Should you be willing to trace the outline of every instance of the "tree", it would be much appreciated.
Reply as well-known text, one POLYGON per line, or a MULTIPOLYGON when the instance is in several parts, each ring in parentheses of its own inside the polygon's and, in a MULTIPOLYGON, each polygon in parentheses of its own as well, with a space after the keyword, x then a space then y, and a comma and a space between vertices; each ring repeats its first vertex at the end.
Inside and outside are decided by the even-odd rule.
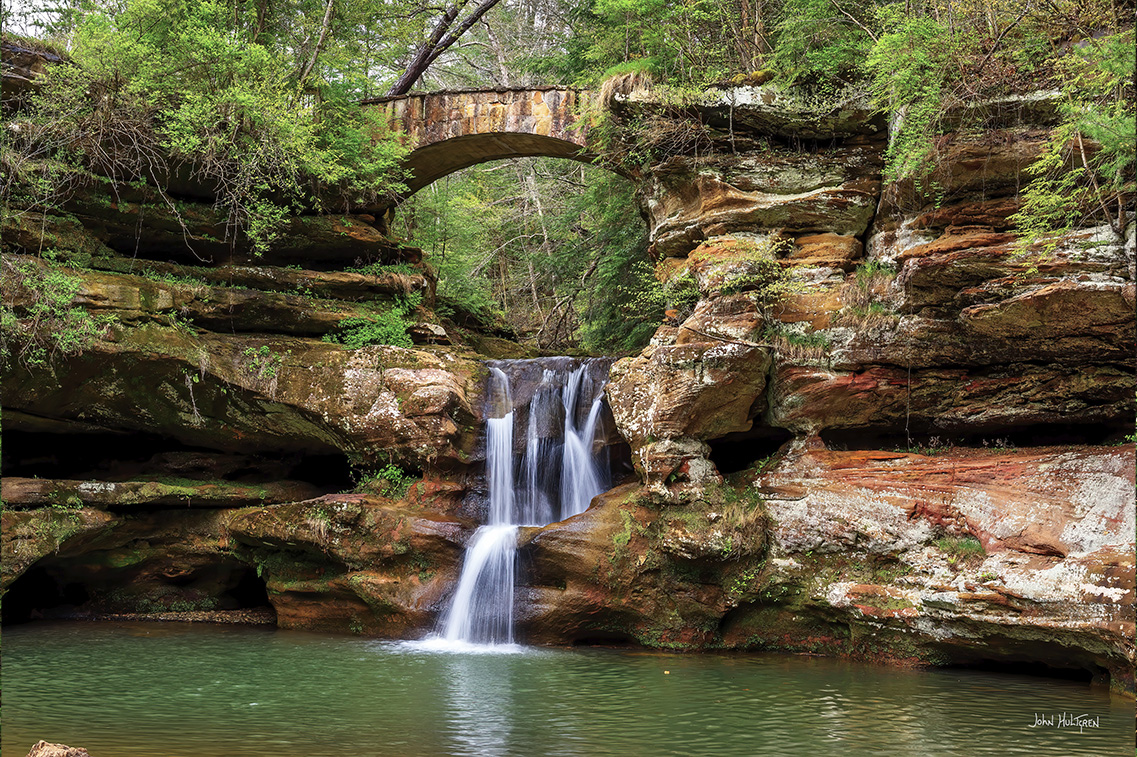
POLYGON ((445 8, 435 23, 428 37, 416 49, 402 74, 387 92, 387 96, 397 96, 407 93, 437 58, 454 44, 492 8, 498 4, 499 0, 478 0, 471 5, 471 0, 456 0, 445 8), (460 15, 469 8, 466 16, 459 21, 460 15))
POLYGON ((143 182, 174 210, 163 189, 169 176, 180 171, 207 185, 228 215, 233 240, 243 233, 259 250, 269 243, 290 214, 315 208, 343 210, 400 190, 402 147, 393 139, 375 139, 385 126, 372 111, 357 107, 360 74, 347 65, 358 42, 359 8, 342 6, 333 0, 127 0, 120 6, 92 9, 67 19, 70 65, 53 66, 19 129, 2 134, 5 166, 22 166, 30 178, 39 165, 68 164, 60 180, 72 181, 89 173, 122 182, 143 182))

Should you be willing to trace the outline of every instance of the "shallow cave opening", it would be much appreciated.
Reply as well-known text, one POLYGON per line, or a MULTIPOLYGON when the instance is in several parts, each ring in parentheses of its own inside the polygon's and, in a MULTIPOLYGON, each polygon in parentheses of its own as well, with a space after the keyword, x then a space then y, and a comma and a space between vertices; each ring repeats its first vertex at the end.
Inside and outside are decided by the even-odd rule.
POLYGON ((66 616, 76 611, 91 598, 87 590, 81 583, 67 581, 42 566, 34 566, 14 581, 4 595, 2 605, 2 625, 24 623, 37 619, 66 616))
POLYGON ((166 576, 162 565, 134 566, 118 570, 106 571, 107 554, 92 553, 86 556, 58 561, 44 561, 30 568, 13 583, 3 598, 2 621, 4 625, 24 623, 41 619, 63 619, 110 613, 150 613, 172 611, 223 611, 271 609, 266 583, 252 566, 230 559, 201 563, 192 570, 166 576))
POLYGON ((113 611, 142 612, 191 610, 208 610, 229 611, 267 608, 271 606, 265 581, 251 565, 228 558, 199 563, 191 570, 175 573, 154 565, 142 573, 128 571, 102 578, 96 590, 102 597, 130 597, 124 606, 108 608, 113 611))
POLYGON ((572 640, 572 647, 624 647, 637 645, 635 641, 627 633, 606 631, 590 631, 572 640))
POLYGON ((86 478, 113 479, 116 475, 144 465, 157 454, 173 451, 200 451, 159 435, 140 433, 47 433, 4 429, 4 448, 2 463, 3 476, 66 479, 79 479, 86 478))
POLYGON ((789 441, 793 439, 793 434, 784 428, 762 427, 751 431, 731 434, 708 442, 711 449, 710 458, 720 473, 725 475, 742 471, 756 463, 775 454, 789 441))
POLYGON ((820 437, 828 449, 839 451, 868 450, 883 450, 912 451, 946 449, 953 447, 972 448, 1005 449, 1076 445, 1104 445, 1122 442, 1133 430, 1126 424, 1083 423, 1079 424, 1036 424, 1013 427, 988 428, 951 432, 922 430, 906 432, 902 429, 884 428, 831 429, 820 432, 820 437))
POLYGON ((238 609, 253 609, 270 607, 266 583, 263 578, 259 577, 254 569, 250 567, 234 570, 231 580, 236 579, 231 588, 219 598, 218 608, 223 610, 238 609))
POLYGON ((179 479, 210 481, 222 480, 250 484, 268 483, 287 479, 306 482, 325 493, 349 490, 354 486, 351 466, 345 454, 261 453, 246 454, 186 445, 166 436, 143 433, 52 433, 14 430, 4 430, 5 452, 2 459, 2 475, 14 477, 113 481, 179 479))
POLYGON ((301 455, 287 473, 289 479, 304 481, 328 493, 351 490, 356 485, 352 467, 346 455, 340 454, 323 454, 319 455, 301 455))
POLYGON ((1095 665, 1093 670, 1083 667, 1055 667, 1042 662, 982 659, 973 661, 956 663, 948 667, 952 668, 1004 674, 1021 675, 1066 680, 1082 683, 1109 683, 1109 672, 1095 665))

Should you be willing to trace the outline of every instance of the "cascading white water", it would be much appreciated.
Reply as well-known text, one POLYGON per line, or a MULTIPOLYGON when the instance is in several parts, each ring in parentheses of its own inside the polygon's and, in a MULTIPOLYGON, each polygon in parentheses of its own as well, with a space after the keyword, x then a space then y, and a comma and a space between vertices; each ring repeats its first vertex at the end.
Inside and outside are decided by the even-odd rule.
POLYGON ((562 518, 582 513, 586 510, 593 497, 601 491, 600 476, 593 461, 593 444, 601 403, 599 395, 591 404, 583 428, 578 429, 576 423, 576 409, 582 386, 587 381, 586 370, 587 366, 583 365, 572 374, 562 396, 565 415, 564 437, 564 451, 562 459, 561 484, 561 496, 562 518))
POLYGON ((468 546, 459 583, 444 624, 443 636, 447 641, 494 645, 513 643, 512 619, 517 527, 513 525, 480 526, 468 546))
POLYGON ((488 522, 476 531, 467 548, 460 578, 451 604, 441 624, 441 636, 446 642, 485 645, 512 644, 517 526, 539 526, 582 513, 607 484, 604 452, 595 452, 597 428, 602 409, 604 378, 596 377, 598 367, 606 377, 607 361, 582 363, 558 358, 552 367, 543 367, 540 361, 511 361, 491 366, 486 427, 486 461, 489 496, 488 522), (541 369, 541 379, 527 402, 515 408, 511 378, 502 367, 523 373, 536 367, 541 369), (515 466, 514 433, 517 409, 526 409, 523 452, 519 466, 515 466), (514 469, 520 467, 519 481, 514 469))
POLYGON ((486 423, 486 451, 489 504, 488 524, 479 528, 468 545, 457 589, 442 626, 442 635, 447 641, 486 644, 512 644, 512 612, 517 530, 513 520, 514 496, 512 460, 514 413, 508 376, 497 367, 491 367, 489 397, 503 413, 500 417, 488 417, 486 423))

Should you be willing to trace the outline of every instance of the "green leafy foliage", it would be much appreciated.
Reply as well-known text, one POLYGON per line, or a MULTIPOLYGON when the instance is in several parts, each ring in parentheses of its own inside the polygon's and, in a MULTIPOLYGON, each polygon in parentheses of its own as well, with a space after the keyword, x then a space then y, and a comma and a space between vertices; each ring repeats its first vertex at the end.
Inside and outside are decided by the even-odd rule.
MULTIPOLYGON (((715 252, 711 259, 717 262, 729 264, 733 270, 722 281, 720 291, 724 294, 748 292, 759 308, 764 310, 790 292, 798 291, 801 287, 791 279, 786 268, 777 259, 794 247, 791 239, 773 236, 760 240, 742 238, 734 239, 728 253, 715 252)), ((697 252, 690 257, 696 261, 700 257, 697 252)))
POLYGON ((650 75, 657 83, 705 85, 739 72, 754 72, 768 65, 784 0, 685 0, 676 3, 663 0, 596 0, 588 3, 568 3, 563 8, 564 29, 557 46, 527 60, 527 69, 546 80, 594 86, 609 77, 633 72, 650 75))
POLYGON ((646 263, 647 233, 640 218, 630 183, 607 172, 596 172, 585 191, 578 196, 576 206, 565 215, 562 222, 567 222, 574 216, 580 220, 581 233, 571 238, 565 253, 566 258, 587 260, 590 268, 595 263, 591 286, 580 293, 579 339, 582 346, 591 351, 604 352, 632 352, 645 345, 661 320, 663 310, 629 311, 626 302, 657 286, 654 270, 646 263))
POLYGON ((1136 188, 1134 173, 1137 142, 1133 128, 1137 113, 1133 86, 1135 71, 1134 29, 1086 41, 1058 62, 1057 71, 1063 91, 1059 105, 1062 121, 1052 133, 1044 153, 1028 168, 1033 180, 1024 188, 1019 212, 1012 217, 1020 234, 1020 252, 1053 252, 1059 234, 1090 222, 1107 222, 1116 240, 1121 241, 1132 218, 1131 197, 1136 188))
POLYGON ((633 184, 603 169, 549 159, 527 160, 508 165, 477 167, 452 175, 421 192, 400 209, 401 232, 426 253, 428 263, 438 273, 438 310, 460 323, 477 320, 482 328, 495 326, 506 312, 512 331, 541 348, 561 350, 579 346, 595 351, 626 351, 642 346, 663 317, 661 307, 651 312, 628 312, 626 293, 639 292, 655 280, 646 258, 646 232, 634 197, 633 184))
POLYGON ((418 291, 406 296, 399 298, 393 306, 372 316, 349 318, 340 322, 338 332, 334 335, 324 338, 328 341, 334 341, 352 349, 375 345, 386 345, 409 348, 414 345, 407 331, 410 325, 407 318, 421 305, 422 295, 418 291))
POLYGON ((229 211, 230 226, 243 232, 259 250, 270 244, 288 216, 304 208, 367 202, 401 189, 399 162, 405 151, 395 140, 382 138, 385 127, 376 111, 358 108, 349 78, 322 82, 314 65, 321 54, 308 43, 298 47, 288 28, 271 26, 274 21, 307 21, 289 14, 317 8, 278 9, 282 18, 264 18, 274 6, 250 7, 251 15, 242 15, 242 5, 213 1, 129 0, 118 7, 92 10, 76 18, 69 38, 72 65, 52 66, 19 134, 7 139, 6 152, 47 162, 25 168, 20 190, 43 201, 61 193, 79 168, 123 182, 143 181, 160 194, 168 176, 180 168, 217 191, 219 205, 229 211))
POLYGON ((852 0, 838 5, 831 0, 786 0, 782 5, 776 24, 777 41, 771 57, 771 65, 779 73, 781 82, 830 100, 862 78, 862 61, 873 43, 871 37, 860 24, 865 20, 872 24, 874 2, 862 0, 852 0))
POLYGON ((633 70, 649 72, 662 81, 698 81, 704 83, 725 76, 729 69, 730 5, 716 0, 687 0, 675 3, 664 0, 596 0, 588 19, 591 42, 583 52, 583 56, 600 78, 633 70))
POLYGON ((896 116, 886 155, 886 174, 893 180, 928 173, 932 166, 934 144, 932 138, 938 132, 939 122, 945 112, 945 92, 952 67, 948 65, 952 56, 962 53, 959 37, 953 37, 944 25, 931 18, 903 15, 895 5, 882 12, 886 30, 867 53, 866 66, 871 75, 871 92, 877 106, 896 116))
POLYGON ((44 264, 18 263, 6 258, 3 262, 1 287, 13 298, 0 307, 0 364, 7 365, 13 358, 28 367, 49 367, 57 358, 82 354, 115 323, 115 319, 107 315, 94 315, 74 302, 81 289, 81 279, 51 261, 53 256, 49 250, 44 264))
POLYGON ((389 463, 364 478, 356 489, 363 491, 371 491, 393 499, 401 499, 406 496, 411 486, 416 483, 419 479, 393 463, 389 463))
POLYGON ((698 285, 693 274, 687 268, 661 281, 655 269, 645 261, 639 261, 633 265, 638 274, 631 285, 620 289, 623 313, 626 318, 638 320, 642 324, 651 326, 652 330, 666 317, 677 323, 689 316, 697 303, 700 295, 698 285))

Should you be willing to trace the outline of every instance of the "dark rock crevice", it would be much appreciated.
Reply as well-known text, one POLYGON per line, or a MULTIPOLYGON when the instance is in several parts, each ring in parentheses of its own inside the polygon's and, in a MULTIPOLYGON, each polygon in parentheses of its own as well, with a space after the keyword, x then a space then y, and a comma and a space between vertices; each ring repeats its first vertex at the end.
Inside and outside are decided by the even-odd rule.
MULTIPOLYGON (((212 486, 250 489, 287 482, 297 482, 296 495, 305 498, 352 488, 355 481, 346 455, 289 453, 241 454, 182 444, 169 437, 144 433, 106 433, 74 434, 11 430, 6 428, 4 434, 5 449, 2 472, 5 479, 35 479, 60 482, 57 504, 68 504, 68 498, 84 500, 83 483, 152 482, 172 487, 212 486)), ((5 500, 13 504, 25 504, 13 494, 5 486, 5 500)), ((42 487, 44 497, 56 496, 42 487)))
POLYGON ((1050 423, 1020 426, 997 426, 989 430, 971 429, 964 433, 934 432, 922 424, 907 433, 892 427, 872 427, 822 430, 820 437, 828 449, 840 451, 865 450, 881 450, 922 451, 932 454, 952 448, 1011 449, 1048 447, 1121 444, 1133 430, 1133 424, 1121 421, 1114 423, 1092 423, 1066 424, 1050 423))

